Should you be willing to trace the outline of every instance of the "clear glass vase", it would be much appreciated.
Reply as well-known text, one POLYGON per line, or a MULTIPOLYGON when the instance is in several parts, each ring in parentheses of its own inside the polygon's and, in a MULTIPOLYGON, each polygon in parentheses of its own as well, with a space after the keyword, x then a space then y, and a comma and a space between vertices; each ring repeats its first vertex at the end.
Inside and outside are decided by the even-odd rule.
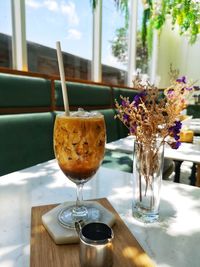
POLYGON ((159 138, 148 143, 136 142, 134 143, 133 172, 134 181, 133 186, 134 193, 133 200, 133 216, 144 222, 149 223, 157 221, 159 217, 160 193, 162 179, 164 156, 164 145, 159 138))

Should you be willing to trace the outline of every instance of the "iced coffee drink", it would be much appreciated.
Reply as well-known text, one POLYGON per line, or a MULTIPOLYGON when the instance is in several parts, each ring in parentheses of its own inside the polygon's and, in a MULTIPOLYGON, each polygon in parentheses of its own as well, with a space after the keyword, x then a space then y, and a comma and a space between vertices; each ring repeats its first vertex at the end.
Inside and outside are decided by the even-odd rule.
POLYGON ((87 182, 96 172, 100 165, 104 156, 105 142, 105 124, 103 115, 99 113, 95 112, 90 112, 78 111, 76 112, 71 112, 70 116, 62 115, 57 116, 56 119, 54 129, 54 150, 56 158, 61 169, 67 177, 75 183, 79 184, 87 182))

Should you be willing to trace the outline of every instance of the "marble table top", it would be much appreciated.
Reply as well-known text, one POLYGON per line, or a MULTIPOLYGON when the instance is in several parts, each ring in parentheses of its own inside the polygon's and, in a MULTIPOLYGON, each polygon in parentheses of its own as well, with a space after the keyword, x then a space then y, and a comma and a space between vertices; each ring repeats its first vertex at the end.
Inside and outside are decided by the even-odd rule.
MULTIPOLYGON (((129 173, 121 172, 101 167, 93 179, 90 180, 84 187, 84 199, 90 199, 107 197, 138 241, 157 266, 162 267, 199 267, 200 259, 199 247, 200 243, 200 188, 164 181, 163 181, 161 193, 160 218, 159 222, 152 224, 146 224, 139 222, 131 216, 132 190, 132 175, 129 173)), ((66 201, 75 200, 76 192, 74 184, 68 180, 60 170, 55 160, 53 160, 19 171, 0 177, 0 267, 28 267, 30 256, 30 237, 31 207, 33 206, 57 203, 61 203, 66 201)))
MULTIPOLYGON (((198 142, 192 143, 182 143, 180 147, 177 149, 173 149, 166 145, 164 151, 164 157, 170 159, 184 161, 188 161, 196 163, 200 163, 200 142, 198 139, 198 142)), ((130 136, 123 138, 106 144, 106 148, 112 150, 118 150, 123 151, 128 153, 132 153, 134 146, 134 137, 130 136)))
POLYGON ((193 133, 200 134, 200 119, 196 118, 194 119, 190 118, 190 119, 185 120, 181 123, 183 123, 183 128, 186 128, 191 130, 195 132, 193 133))

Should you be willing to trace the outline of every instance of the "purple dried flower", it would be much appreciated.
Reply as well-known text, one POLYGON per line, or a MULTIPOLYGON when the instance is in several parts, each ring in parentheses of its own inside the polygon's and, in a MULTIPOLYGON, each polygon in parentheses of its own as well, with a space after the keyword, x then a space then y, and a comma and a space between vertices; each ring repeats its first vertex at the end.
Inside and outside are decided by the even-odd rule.
POLYGON ((137 125, 135 122, 132 126, 131 124, 130 131, 131 132, 129 133, 134 134, 136 133, 137 125))
POLYGON ((188 91, 192 91, 193 89, 193 87, 186 87, 185 89, 188 91))
POLYGON ((175 124, 175 128, 177 132, 180 132, 180 130, 182 126, 182 125, 181 121, 176 121, 175 124))
POLYGON ((129 130, 130 134, 135 135, 137 140, 144 142, 153 142, 155 137, 158 136, 162 138, 163 142, 167 142, 172 148, 177 149, 180 145, 180 131, 183 124, 177 119, 181 111, 186 107, 187 103, 186 98, 194 89, 193 85, 186 83, 186 78, 187 77, 183 76, 175 81, 172 85, 165 89, 163 93, 159 91, 159 89, 149 84, 140 87, 140 90, 136 96, 131 100, 127 97, 120 96, 121 98, 121 105, 116 100, 116 106, 118 110, 118 114, 114 117, 120 119, 129 130), (168 135, 170 140, 168 143, 167 139, 168 135))
POLYGON ((180 147, 181 143, 180 141, 176 141, 178 142, 174 142, 170 144, 171 148, 174 149, 178 149, 180 147))
POLYGON ((175 136, 174 134, 174 138, 177 142, 180 138, 180 136, 176 134, 175 136))
POLYGON ((169 130, 170 135, 172 135, 177 142, 180 138, 180 136, 179 136, 182 125, 183 124, 179 121, 175 121, 174 126, 170 127, 169 130))
POLYGON ((169 129, 169 131, 175 134, 180 133, 181 127, 182 127, 182 123, 179 121, 175 121, 173 127, 172 125, 169 129))
POLYGON ((186 83, 186 78, 187 77, 183 76, 182 77, 177 79, 176 81, 182 83, 186 83))
POLYGON ((129 104, 128 101, 127 101, 123 99, 121 103, 122 107, 128 107, 129 104))
POLYGON ((174 91, 173 89, 169 89, 167 92, 168 95, 173 95, 174 91))
POLYGON ((137 108, 141 102, 142 99, 144 102, 144 99, 147 94, 147 92, 145 91, 140 92, 142 93, 137 94, 134 98, 133 103, 134 101, 134 106, 137 108))
POLYGON ((129 115, 125 113, 124 112, 123 117, 124 122, 128 122, 129 120, 129 115))

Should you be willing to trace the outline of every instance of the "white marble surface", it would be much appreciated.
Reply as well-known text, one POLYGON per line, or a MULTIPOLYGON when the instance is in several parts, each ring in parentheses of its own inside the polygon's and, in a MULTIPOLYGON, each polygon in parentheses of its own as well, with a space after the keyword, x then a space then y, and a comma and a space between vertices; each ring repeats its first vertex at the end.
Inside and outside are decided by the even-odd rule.
POLYGON ((183 123, 183 127, 184 127, 193 131, 195 132, 193 133, 200 134, 200 119, 196 118, 194 119, 190 118, 190 119, 185 120, 181 123, 183 123))
MULTIPOLYGON (((164 157, 170 159, 184 161, 188 161, 196 163, 200 163, 200 141, 193 143, 182 143, 180 147, 177 149, 173 149, 166 145, 164 151, 164 157)), ((106 148, 112 150, 116 150, 123 151, 128 153, 132 153, 134 146, 134 137, 130 136, 114 141, 110 143, 106 144, 106 148)))
MULTIPOLYGON (((104 168, 101 168, 94 178, 84 186, 84 199, 107 197, 117 211, 128 226, 141 245, 158 266, 163 267, 200 267, 200 255, 199 251, 200 241, 200 188, 163 181, 161 196, 160 217, 160 222, 148 225, 136 221, 131 215, 132 187, 131 185, 132 177, 129 173, 125 173, 104 168)), ((75 188, 74 184, 64 177, 54 160, 23 170, 7 175, 0 177, 0 267, 29 267, 30 245, 31 206, 62 202, 75 199, 75 188)))

